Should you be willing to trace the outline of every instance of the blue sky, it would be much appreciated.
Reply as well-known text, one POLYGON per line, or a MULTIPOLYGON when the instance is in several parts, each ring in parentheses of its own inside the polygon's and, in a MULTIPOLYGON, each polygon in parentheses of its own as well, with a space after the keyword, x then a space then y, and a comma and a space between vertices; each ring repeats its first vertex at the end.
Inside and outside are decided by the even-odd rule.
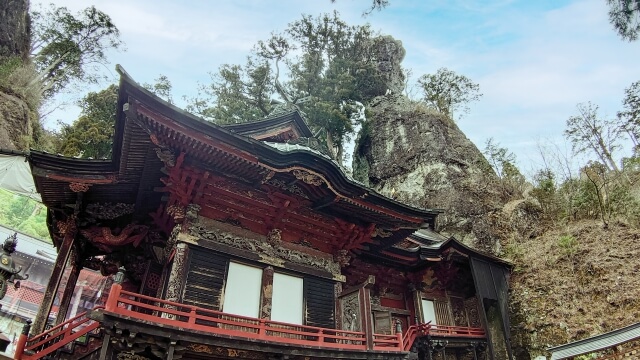
MULTIPOLYGON (((208 73, 224 63, 242 63, 254 44, 274 31, 283 30, 289 22, 299 19, 302 13, 314 15, 337 10, 343 19, 352 24, 370 23, 373 29, 402 40, 407 53, 403 65, 413 71, 413 78, 446 67, 479 83, 484 95, 480 101, 472 105, 470 113, 456 122, 464 132, 481 150, 486 139, 492 137, 517 155, 520 167, 526 173, 539 166, 536 143, 561 142, 566 119, 576 113, 576 104, 589 101, 599 105, 603 116, 614 116, 619 109, 626 87, 640 79, 640 42, 630 43, 621 40, 608 23, 605 0, 391 0, 388 8, 364 18, 361 13, 370 5, 370 0, 314 0, 310 1, 292 0, 181 1, 161 0, 54 0, 55 4, 76 11, 93 4, 110 15, 121 32, 128 51, 110 54, 111 63, 104 71, 116 81, 115 64, 120 63, 138 82, 152 82, 160 73, 168 76, 174 87, 174 98, 194 93, 198 82, 208 82, 208 73)), ((48 125, 53 126, 57 119, 72 121, 78 112, 69 106, 63 111, 57 111, 48 118, 48 125)))

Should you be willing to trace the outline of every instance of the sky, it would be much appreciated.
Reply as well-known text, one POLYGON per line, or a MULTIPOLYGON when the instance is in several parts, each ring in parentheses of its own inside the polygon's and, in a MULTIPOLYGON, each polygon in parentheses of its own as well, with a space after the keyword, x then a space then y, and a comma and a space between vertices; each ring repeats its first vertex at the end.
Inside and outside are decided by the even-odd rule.
MULTIPOLYGON (((483 96, 479 102, 472 104, 469 114, 456 120, 462 131, 482 150, 487 139, 491 138, 514 153, 524 174, 540 167, 538 145, 562 144, 566 120, 577 113, 576 104, 590 101, 598 105, 602 116, 614 117, 620 109, 625 89, 640 78, 640 41, 630 43, 619 38, 608 22, 606 0, 390 0, 390 6, 363 18, 362 13, 372 4, 369 0, 261 0, 216 1, 212 0, 53 0, 57 6, 65 6, 75 12, 92 5, 110 15, 121 32, 121 39, 126 43, 126 51, 109 53, 110 64, 104 67, 105 74, 116 83, 115 64, 121 64, 138 83, 151 82, 161 73, 170 79, 178 107, 184 105, 180 96, 195 94, 198 83, 208 83, 210 73, 223 64, 243 63, 255 43, 268 38, 271 33, 284 30, 288 23, 300 19, 302 14, 318 15, 336 10, 348 24, 370 24, 374 30, 402 41, 407 53, 402 66, 412 70, 412 79, 445 67, 478 82, 483 96)), ((78 109, 71 106, 47 116, 45 126, 54 127, 57 119, 68 123, 77 117, 78 109)))

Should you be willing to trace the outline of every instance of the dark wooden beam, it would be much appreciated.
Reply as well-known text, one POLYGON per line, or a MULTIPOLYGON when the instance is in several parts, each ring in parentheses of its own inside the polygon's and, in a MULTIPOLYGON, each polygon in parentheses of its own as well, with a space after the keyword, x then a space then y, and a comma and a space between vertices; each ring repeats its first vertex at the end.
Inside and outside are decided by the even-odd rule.
POLYGON ((335 194, 331 194, 331 195, 326 196, 314 202, 312 206, 311 205, 311 209, 316 210, 318 210, 331 205, 337 202, 338 198, 335 194))
POLYGON ((58 255, 55 262, 50 279, 45 290, 42 302, 35 317, 31 332, 32 335, 39 334, 43 332, 56 295, 64 272, 64 269, 69 259, 77 231, 74 217, 70 217, 67 223, 67 229, 62 242, 58 250, 58 255))
POLYGON ((60 303, 59 309, 55 321, 53 325, 57 325, 65 321, 72 298, 75 291, 75 287, 82 267, 74 258, 79 255, 74 253, 76 256, 72 256, 71 267, 68 278, 60 303))

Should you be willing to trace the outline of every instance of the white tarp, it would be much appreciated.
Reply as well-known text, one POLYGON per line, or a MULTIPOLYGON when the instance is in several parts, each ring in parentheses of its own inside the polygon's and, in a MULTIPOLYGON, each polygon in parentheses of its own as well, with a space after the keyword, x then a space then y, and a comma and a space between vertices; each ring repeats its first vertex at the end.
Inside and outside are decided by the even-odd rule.
POLYGON ((11 192, 29 197, 37 201, 41 202, 41 198, 36 189, 28 161, 23 155, 14 155, 0 154, 0 188, 5 189, 11 192))

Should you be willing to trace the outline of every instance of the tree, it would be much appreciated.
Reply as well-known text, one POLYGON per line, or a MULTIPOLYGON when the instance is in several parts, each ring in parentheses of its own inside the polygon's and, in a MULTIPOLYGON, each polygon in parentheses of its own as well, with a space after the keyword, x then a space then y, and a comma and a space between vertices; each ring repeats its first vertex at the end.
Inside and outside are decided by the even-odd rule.
POLYGON ((443 114, 452 118, 454 111, 460 110, 466 114, 469 110, 468 103, 478 101, 482 95, 479 91, 479 85, 473 82, 468 78, 445 68, 439 68, 435 74, 428 74, 424 75, 418 79, 418 83, 423 91, 423 98, 425 102, 443 114))
POLYGON ((485 148, 483 152, 492 168, 501 179, 505 179, 517 177, 521 175, 515 164, 516 159, 515 155, 506 148, 495 142, 493 138, 488 138, 485 143, 485 148))
POLYGON ((623 107, 625 109, 617 114, 621 122, 621 126, 631 139, 635 148, 637 154, 639 150, 640 141, 640 81, 636 81, 629 87, 625 91, 625 97, 623 101, 623 107))
POLYGON ((119 38, 119 31, 108 15, 92 6, 87 8, 75 16, 65 7, 56 7, 52 4, 47 11, 33 11, 32 16, 33 23, 31 56, 38 72, 37 77, 31 81, 31 85, 38 88, 38 92, 45 98, 49 98, 73 82, 95 83, 99 80, 98 68, 107 63, 106 54, 108 50, 121 48, 122 44, 119 38))
POLYGON ((77 104, 82 108, 80 117, 71 125, 63 124, 61 128, 60 137, 61 139, 58 152, 66 156, 102 159, 109 158, 111 154, 115 120, 118 89, 116 85, 111 85, 104 90, 97 92, 90 92, 77 104))
POLYGON ((152 92, 157 96, 163 99, 169 103, 173 105, 172 89, 172 85, 170 81, 167 76, 160 74, 154 81, 156 82, 152 84, 148 83, 144 83, 143 86, 146 89, 152 92))
POLYGON ((245 66, 224 64, 219 69, 217 73, 210 73, 212 82, 208 85, 201 85, 197 96, 193 98, 187 98, 188 103, 187 110, 208 120, 221 124, 242 122, 261 119, 270 113, 273 107, 272 98, 274 91, 273 77, 270 65, 264 60, 249 57, 245 66))
POLYGON ((342 160, 344 141, 353 133, 355 118, 360 106, 374 97, 385 93, 386 86, 377 69, 375 55, 371 47, 375 45, 375 38, 369 26, 349 26, 335 13, 315 17, 303 16, 301 20, 290 23, 285 31, 258 43, 245 65, 224 65, 212 77, 212 84, 204 88, 197 98, 189 99, 191 111, 219 123, 251 121, 283 108, 301 110, 315 134, 326 142, 331 158, 342 160))
POLYGON ((564 133, 566 138, 571 141, 573 150, 575 154, 590 152, 593 154, 610 170, 620 171, 616 162, 613 158, 613 152, 621 146, 618 143, 622 130, 614 121, 603 119, 598 116, 598 106, 589 103, 577 104, 578 115, 570 117, 567 121, 564 133))
POLYGON ((623 39, 629 41, 633 41, 637 40, 640 33, 640 0, 607 0, 609 7, 609 19, 614 28, 623 39))

